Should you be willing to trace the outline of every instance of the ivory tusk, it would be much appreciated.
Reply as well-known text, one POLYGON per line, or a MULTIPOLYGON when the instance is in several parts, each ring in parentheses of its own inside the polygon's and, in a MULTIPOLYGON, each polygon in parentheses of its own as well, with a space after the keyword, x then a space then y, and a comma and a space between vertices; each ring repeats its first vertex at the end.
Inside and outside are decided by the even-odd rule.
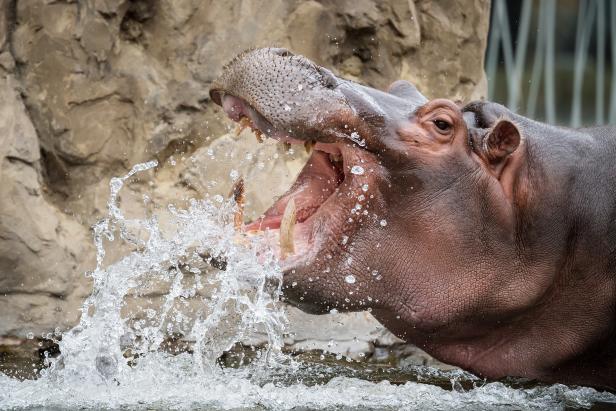
POLYGON ((289 255, 294 253, 294 228, 296 221, 296 208, 294 200, 291 197, 286 206, 281 220, 279 242, 280 240, 281 259, 285 258, 289 255))

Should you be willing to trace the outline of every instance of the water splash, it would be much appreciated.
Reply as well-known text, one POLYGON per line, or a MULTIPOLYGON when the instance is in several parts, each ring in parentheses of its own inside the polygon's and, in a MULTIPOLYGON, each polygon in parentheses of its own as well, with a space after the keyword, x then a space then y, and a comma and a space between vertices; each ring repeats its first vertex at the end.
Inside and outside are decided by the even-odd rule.
POLYGON ((107 217, 93 226, 96 251, 96 269, 88 275, 93 279, 93 291, 83 304, 81 320, 78 325, 64 335, 58 343, 62 354, 57 360, 49 359, 49 368, 42 371, 41 378, 62 385, 80 383, 95 385, 121 381, 134 371, 125 359, 128 349, 132 358, 147 358, 147 354, 158 352, 167 334, 165 327, 174 303, 200 291, 202 271, 208 271, 208 282, 215 287, 212 296, 201 298, 202 307, 186 337, 195 341, 194 366, 199 373, 215 370, 215 360, 250 330, 260 327, 266 332, 269 351, 281 351, 282 335, 286 320, 278 302, 281 274, 271 253, 255 242, 236 233, 228 218, 233 214, 235 203, 219 199, 219 205, 209 201, 191 200, 189 209, 179 210, 170 205, 166 213, 173 231, 161 229, 156 214, 143 219, 126 219, 118 204, 118 196, 126 181, 137 173, 154 168, 158 162, 152 161, 134 166, 126 176, 111 179, 107 217), (130 322, 120 314, 129 291, 146 287, 155 280, 169 285, 160 310, 149 317, 156 319, 148 323, 144 321, 130 322), (135 249, 122 259, 105 267, 105 241, 113 242, 118 234, 126 247, 135 249), (225 270, 212 270, 207 263, 217 259, 224 259, 225 270), (193 278, 191 289, 185 289, 182 283, 186 274, 193 278))
POLYGON ((353 132, 349 135, 349 139, 350 139, 361 147, 366 147, 366 143, 365 139, 361 138, 361 137, 357 132, 353 132))
MULTIPOLYGON (((233 226, 234 202, 218 196, 212 200, 192 200, 186 210, 170 206, 158 214, 150 212, 142 219, 128 219, 119 207, 119 194, 126 182, 137 174, 156 167, 156 161, 137 165, 126 175, 111 180, 107 217, 94 226, 94 240, 97 252, 96 267, 89 275, 93 281, 93 291, 83 304, 81 322, 58 341, 62 355, 55 359, 47 359, 48 367, 41 371, 38 379, 21 381, 0 373, 0 409, 170 409, 288 409, 299 408, 322 409, 504 409, 561 409, 567 407, 587 407, 598 401, 616 402, 616 397, 587 388, 572 388, 560 385, 517 388, 500 383, 481 384, 480 380, 464 372, 448 373, 432 369, 411 370, 416 380, 398 385, 374 378, 374 371, 356 372, 347 367, 293 361, 281 352, 286 319, 279 300, 282 274, 272 253, 261 239, 238 235, 233 226), (250 364, 237 368, 220 368, 216 360, 237 342, 252 338, 266 339, 266 349, 250 364), (133 318, 122 313, 132 295, 147 295, 146 289, 162 286, 161 301, 155 308, 137 308, 146 318, 133 318), (176 354, 164 349, 164 340, 175 330, 181 330, 185 339, 193 342, 191 350, 176 354), (106 246, 119 240, 126 255, 114 262, 107 263, 106 246), (419 382, 436 376, 452 381, 450 389, 419 382), (189 300, 198 303, 190 315, 183 315, 177 307, 187 307, 189 300), (472 384, 471 388, 463 389, 461 383, 472 384)), ((144 196, 144 210, 150 200, 144 196)))

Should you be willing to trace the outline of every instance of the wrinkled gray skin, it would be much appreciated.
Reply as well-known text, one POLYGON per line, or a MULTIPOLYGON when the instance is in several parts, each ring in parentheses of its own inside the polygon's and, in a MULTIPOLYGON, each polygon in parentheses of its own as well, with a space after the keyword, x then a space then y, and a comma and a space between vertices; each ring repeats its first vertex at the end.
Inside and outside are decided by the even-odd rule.
POLYGON ((550 126, 517 115, 496 103, 478 102, 459 108, 449 100, 428 101, 407 82, 395 82, 387 93, 335 77, 328 71, 283 49, 261 49, 242 54, 227 67, 222 77, 212 85, 211 97, 220 104, 224 95, 232 95, 247 103, 256 114, 259 129, 273 136, 290 135, 296 139, 335 143, 342 147, 345 168, 360 160, 368 172, 360 179, 345 171, 345 181, 337 190, 336 205, 316 216, 311 234, 326 232, 328 237, 303 256, 284 263, 287 299, 309 312, 370 309, 374 316, 398 336, 417 345, 439 359, 491 378, 515 376, 616 389, 616 150, 616 129, 609 127, 574 130, 550 126), (361 185, 369 182, 371 198, 363 205, 370 214, 347 221, 361 185), (367 143, 362 148, 347 138, 355 130, 367 143), (357 281, 349 285, 343 278, 351 272, 357 281), (350 239, 344 244, 339 240, 343 234, 350 239))

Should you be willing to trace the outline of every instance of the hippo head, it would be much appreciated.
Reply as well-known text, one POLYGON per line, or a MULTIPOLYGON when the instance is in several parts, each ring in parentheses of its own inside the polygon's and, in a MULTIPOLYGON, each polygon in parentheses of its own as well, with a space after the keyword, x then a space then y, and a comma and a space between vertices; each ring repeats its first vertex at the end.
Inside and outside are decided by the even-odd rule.
POLYGON ((285 143, 305 145, 312 154, 292 187, 265 212, 264 216, 246 226, 246 230, 281 230, 281 264, 284 270, 285 299, 310 312, 368 310, 399 336, 407 339, 415 333, 453 332, 477 310, 487 317, 517 310, 524 302, 512 291, 511 276, 494 261, 515 261, 515 240, 511 204, 513 180, 519 167, 520 134, 514 124, 502 118, 489 128, 476 127, 479 120, 448 99, 428 100, 406 81, 395 81, 386 93, 342 78, 285 49, 269 48, 246 51, 226 66, 221 77, 212 84, 210 95, 232 120, 251 126, 254 130, 285 143))

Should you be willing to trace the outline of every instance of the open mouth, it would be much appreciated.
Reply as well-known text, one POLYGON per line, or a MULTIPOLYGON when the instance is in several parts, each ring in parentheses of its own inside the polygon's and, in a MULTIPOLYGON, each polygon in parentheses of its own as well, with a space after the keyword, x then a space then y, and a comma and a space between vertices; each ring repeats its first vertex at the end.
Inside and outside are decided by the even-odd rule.
POLYGON ((222 95, 221 104, 226 114, 238 124, 236 131, 238 135, 244 128, 251 128, 260 143, 266 137, 272 138, 286 145, 303 145, 310 156, 307 162, 290 188, 258 219, 243 226, 243 230, 249 232, 270 230, 279 232, 279 252, 283 267, 295 266, 299 263, 311 261, 327 240, 331 240, 332 236, 342 238, 354 221, 361 221, 363 216, 368 215, 366 198, 370 178, 365 157, 367 152, 350 141, 322 142, 318 140, 306 140, 297 138, 290 134, 275 130, 268 120, 242 99, 231 95, 222 95))

